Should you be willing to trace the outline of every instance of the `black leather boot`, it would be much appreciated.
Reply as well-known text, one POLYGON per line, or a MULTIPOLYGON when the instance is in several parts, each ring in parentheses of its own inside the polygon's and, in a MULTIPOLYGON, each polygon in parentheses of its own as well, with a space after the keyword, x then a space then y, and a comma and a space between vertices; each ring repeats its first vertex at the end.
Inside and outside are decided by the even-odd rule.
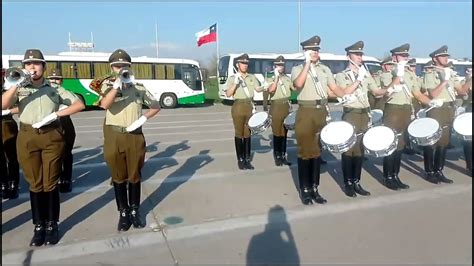
POLYGON ((244 164, 246 168, 247 169, 251 170, 255 169, 253 165, 251 163, 251 139, 250 137, 248 138, 244 138, 244 164))
POLYGON ((300 198, 302 202, 304 205, 308 205, 313 204, 312 200, 312 196, 310 184, 310 171, 311 169, 310 160, 306 160, 299 158, 298 159, 298 176, 300 192, 300 198))
POLYGON ((274 161, 276 166, 281 166, 283 165, 281 159, 281 145, 282 137, 277 136, 273 136, 273 153, 274 161))
POLYGON ((321 165, 320 157, 316 158, 314 158, 310 159, 312 167, 311 168, 310 175, 311 173, 311 178, 310 180, 312 184, 312 197, 313 201, 319 204, 324 204, 328 201, 320 195, 318 191, 318 187, 320 183, 320 163, 321 165))
POLYGON ((363 196, 368 196, 372 194, 363 188, 360 183, 361 177, 362 167, 364 159, 364 157, 362 156, 354 156, 356 157, 352 157, 352 163, 354 182, 353 180, 354 185, 354 189, 356 193, 363 196))
POLYGON ((280 155, 280 160, 284 166, 285 165, 291 166, 291 164, 287 159, 287 137, 286 132, 285 130, 285 135, 284 137, 280 137, 281 139, 281 147, 280 151, 281 157, 280 155))
POLYGON ((131 224, 130 216, 130 212, 127 199, 127 182, 120 183, 120 184, 113 182, 115 194, 116 201, 118 210, 120 213, 119 220, 117 228, 118 231, 128 231, 132 223, 131 224))
POLYGON ((397 184, 400 189, 408 189, 409 187, 410 186, 404 183, 400 180, 399 175, 401 164, 402 151, 400 151, 396 150, 394 153, 394 178, 397 184))
POLYGON ((442 171, 444 167, 446 151, 447 151, 446 147, 438 147, 436 148, 435 157, 435 162, 434 160, 436 172, 435 175, 440 182, 450 184, 454 181, 450 179, 445 176, 444 175, 442 171))
POLYGON ((425 179, 429 182, 435 184, 439 184, 440 182, 436 176, 435 177, 434 162, 434 151, 432 146, 425 146, 423 149, 424 165, 425 175, 425 179))
POLYGON ((346 196, 351 197, 356 197, 356 194, 354 189, 354 185, 352 181, 353 174, 352 171, 352 162, 351 157, 343 153, 341 156, 341 163, 343 175, 344 188, 344 192, 346 196))
POLYGON ((32 216, 33 224, 35 225, 34 230, 34 234, 30 242, 30 246, 40 246, 44 244, 45 240, 45 225, 44 212, 42 209, 44 198, 43 192, 34 192, 30 191, 30 199, 32 216))
POLYGON ((136 182, 138 183, 129 183, 129 195, 130 215, 130 219, 132 223, 134 228, 143 228, 144 224, 141 220, 140 214, 139 211, 140 202, 141 190, 141 182, 136 182))
POLYGON ((19 165, 18 161, 11 161, 13 162, 8 162, 8 172, 9 180, 7 190, 8 188, 8 196, 7 194, 8 199, 14 199, 18 198, 19 194, 19 165))
POLYGON ((466 169, 468 173, 472 178, 472 141, 464 141, 463 148, 466 164, 466 169))
POLYGON ((383 166, 384 184, 386 187, 392 190, 399 190, 398 184, 396 182, 394 178, 394 164, 393 160, 394 155, 392 154, 383 158, 383 166))
POLYGON ((244 138, 234 137, 235 148, 237 157, 238 167, 240 170, 244 170, 246 169, 244 159, 244 146, 243 139, 244 138))
POLYGON ((47 202, 47 213, 45 237, 45 245, 56 245, 59 241, 59 235, 58 226, 60 211, 60 203, 59 190, 60 189, 56 188, 52 191, 48 192, 44 192, 46 196, 47 202))

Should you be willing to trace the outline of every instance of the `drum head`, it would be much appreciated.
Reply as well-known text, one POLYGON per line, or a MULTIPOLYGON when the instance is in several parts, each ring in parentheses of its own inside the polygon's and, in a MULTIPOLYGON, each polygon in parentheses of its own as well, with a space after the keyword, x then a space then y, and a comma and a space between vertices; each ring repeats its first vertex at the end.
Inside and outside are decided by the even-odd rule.
POLYGON ((377 126, 371 128, 364 134, 363 139, 363 145, 368 149, 373 151, 377 151, 385 149, 389 147, 394 142, 395 138, 395 134, 393 130, 388 127, 384 126, 377 126))
POLYGON ((373 123, 377 123, 381 121, 383 117, 383 111, 379 109, 374 109, 371 111, 372 121, 373 123))
POLYGON ((408 131, 409 135, 413 137, 420 138, 429 137, 436 133, 439 129, 439 124, 435 119, 431 118, 419 118, 414 120, 410 123, 408 127, 408 131))
POLYGON ((325 143, 331 145, 343 144, 349 140, 353 136, 354 132, 354 127, 350 123, 343 121, 334 121, 336 122, 331 122, 324 127, 321 132, 321 140, 325 143))
POLYGON ((266 112, 256 112, 258 113, 254 113, 250 118, 248 122, 248 126, 251 127, 256 127, 262 125, 268 118, 268 113, 266 112))
POLYGON ((456 117, 453 123, 453 127, 456 132, 461 135, 466 136, 472 136, 472 112, 467 112, 469 113, 464 113, 456 117))
POLYGON ((284 120, 284 124, 286 124, 290 125, 295 123, 296 117, 296 112, 291 112, 284 120))

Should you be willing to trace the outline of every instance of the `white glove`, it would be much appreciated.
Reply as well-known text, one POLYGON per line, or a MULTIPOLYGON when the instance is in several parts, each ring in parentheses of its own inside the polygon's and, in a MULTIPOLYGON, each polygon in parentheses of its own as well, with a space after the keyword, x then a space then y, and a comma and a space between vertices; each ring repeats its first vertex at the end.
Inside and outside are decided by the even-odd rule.
POLYGON ((39 122, 36 123, 32 125, 32 127, 37 129, 42 127, 43 126, 48 124, 56 120, 58 117, 56 113, 57 112, 53 112, 45 117, 39 122))
POLYGON ((11 114, 11 110, 9 109, 5 109, 7 110, 2 110, 2 116, 8 115, 11 114))
POLYGON ((312 62, 311 61, 311 58, 312 50, 308 50, 304 51, 305 62, 308 63, 312 62))
POLYGON ((240 73, 236 73, 234 77, 234 84, 238 85, 239 83, 240 85, 241 79, 240 81, 241 75, 240 73))
POLYGON ((402 61, 397 64, 397 77, 403 77, 405 72, 405 67, 407 63, 407 61, 402 61))
POLYGON ((443 78, 444 81, 449 81, 449 78, 450 80, 452 74, 452 70, 448 67, 445 67, 443 73, 444 73, 443 78))
POLYGON ((361 82, 364 80, 367 74, 367 69, 366 71, 365 66, 364 68, 363 66, 359 68, 357 80, 361 82))
POLYGON ((402 91, 402 87, 400 86, 394 85, 396 86, 389 87, 387 90, 388 94, 390 95, 394 93, 397 93, 402 91))
POLYGON ((443 100, 439 99, 434 99, 430 101, 429 105, 433 107, 441 107, 443 104, 443 100))
POLYGON ((277 77, 279 77, 280 73, 276 67, 274 70, 274 75, 275 79, 277 77))
POLYGON ((113 84, 113 89, 120 90, 122 86, 122 82, 120 78, 118 76, 113 84))
POLYGON ((130 125, 126 128, 127 132, 131 132, 142 126, 147 120, 147 117, 142 115, 139 119, 135 121, 130 125))
POLYGON ((337 99, 339 103, 343 104, 346 103, 351 103, 357 98, 352 94, 347 94, 345 95, 341 98, 338 97, 337 99))

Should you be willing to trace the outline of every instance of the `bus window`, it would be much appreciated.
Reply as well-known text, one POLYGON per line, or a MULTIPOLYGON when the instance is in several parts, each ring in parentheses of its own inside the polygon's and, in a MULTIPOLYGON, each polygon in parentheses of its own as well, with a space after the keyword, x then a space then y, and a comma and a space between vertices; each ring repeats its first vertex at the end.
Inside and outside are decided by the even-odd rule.
POLYGON ((137 64, 132 64, 132 70, 136 79, 152 79, 152 66, 151 64, 141 63, 135 63, 137 64))
POLYGON ((97 63, 93 63, 94 74, 93 77, 94 78, 102 77, 111 73, 110 63, 109 65, 109 63, 95 62, 97 63))
POLYGON ((155 67, 155 79, 160 80, 164 80, 166 78, 165 73, 165 65, 161 64, 156 64, 155 67))
POLYGON ((305 62, 302 60, 286 60, 285 63, 285 74, 291 74, 292 68, 299 65, 303 64, 305 62))
POLYGON ((219 83, 224 85, 227 79, 227 78, 229 66, 230 56, 224 56, 219 59, 218 68, 218 75, 219 83))
POLYGON ((57 68, 58 68, 58 62, 48 61, 46 63, 46 70, 44 74, 44 77, 48 77, 50 75, 51 71, 57 68))
POLYGON ((198 68, 196 66, 188 65, 183 65, 182 70, 182 79, 185 84, 190 88, 193 90, 202 90, 202 83, 200 77, 198 68))
POLYGON ((469 65, 455 65, 455 70, 459 76, 464 77, 466 74, 466 70, 468 66, 469 65))
POLYGON ((76 78, 83 79, 91 79, 91 67, 90 63, 79 63, 79 62, 75 64, 76 74, 76 78))
POLYGON ((74 63, 70 62, 61 62, 61 72, 63 76, 63 78, 67 78, 72 79, 70 78, 75 78, 74 71, 74 63))
POLYGON ((22 64, 21 60, 10 60, 9 63, 9 67, 17 67, 22 68, 22 64))
POLYGON ((166 79, 176 79, 179 77, 175 77, 175 69, 176 69, 175 65, 166 65, 166 79))
POLYGON ((335 74, 340 72, 344 70, 347 66, 347 61, 337 60, 321 60, 322 63, 329 67, 332 73, 335 74))

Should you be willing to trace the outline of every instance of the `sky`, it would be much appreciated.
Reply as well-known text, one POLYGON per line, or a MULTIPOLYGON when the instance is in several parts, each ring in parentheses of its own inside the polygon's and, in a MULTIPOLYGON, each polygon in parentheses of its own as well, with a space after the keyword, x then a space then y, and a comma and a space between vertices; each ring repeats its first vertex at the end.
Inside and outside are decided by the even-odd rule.
POLYGON ((299 52, 299 42, 315 35, 321 36, 321 52, 344 54, 344 48, 360 40, 365 42, 365 54, 380 58, 389 54, 389 50, 405 43, 410 43, 412 57, 427 57, 429 53, 446 43, 452 58, 472 58, 472 1, 463 0, 453 1, 347 1, 343 0, 327 1, 300 1, 300 41, 298 34, 298 1, 251 1, 247 0, 236 2, 225 1, 209 2, 184 1, 164 2, 141 1, 137 2, 113 1, 96 3, 88 0, 67 1, 55 0, 48 2, 27 2, 23 0, 2 0, 2 54, 23 54, 27 48, 40 48, 45 55, 68 51, 68 32, 74 42, 89 42, 93 33, 96 52, 111 52, 118 48, 124 49, 134 56, 156 56, 155 33, 155 23, 158 27, 158 57, 187 58, 196 59, 204 63, 213 59, 219 47, 219 54, 232 53, 292 53, 299 52), (197 47, 195 33, 209 27, 217 22, 219 42, 197 47))

